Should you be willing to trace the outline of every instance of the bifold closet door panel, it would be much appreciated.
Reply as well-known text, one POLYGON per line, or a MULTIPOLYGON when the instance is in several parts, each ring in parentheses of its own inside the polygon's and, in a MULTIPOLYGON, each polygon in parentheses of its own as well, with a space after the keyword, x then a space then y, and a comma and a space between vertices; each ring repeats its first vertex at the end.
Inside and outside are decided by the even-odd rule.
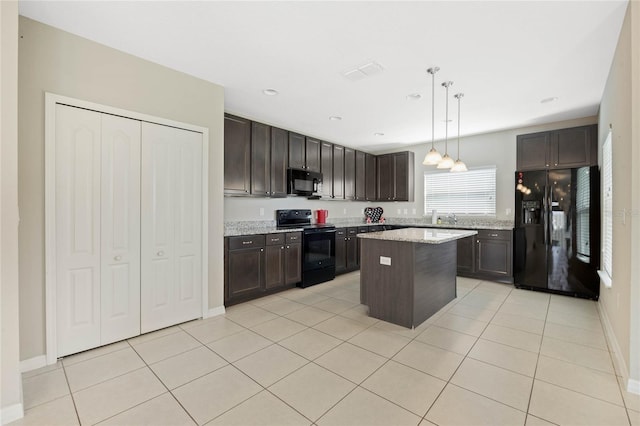
POLYGON ((100 180, 101 158, 101 114, 90 111, 56 104, 55 133, 55 206, 56 282, 56 324, 57 356, 63 356, 99 346, 101 342, 100 319, 101 290, 100 277, 100 217, 101 195, 100 180))
POLYGON ((200 317, 202 313, 202 251, 201 247, 202 217, 202 134, 150 123, 142 123, 141 240, 141 331, 144 333, 200 317))
POLYGON ((101 211, 101 344, 107 344, 140 334, 140 155, 141 121, 102 114, 101 196, 102 203, 101 211))

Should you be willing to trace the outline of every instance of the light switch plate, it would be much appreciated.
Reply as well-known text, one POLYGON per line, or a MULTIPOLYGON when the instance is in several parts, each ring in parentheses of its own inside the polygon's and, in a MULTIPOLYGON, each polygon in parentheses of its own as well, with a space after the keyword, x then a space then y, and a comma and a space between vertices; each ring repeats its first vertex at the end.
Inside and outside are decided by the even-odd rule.
POLYGON ((259 212, 260 216, 264 216, 265 211, 264 208, 261 207, 259 210, 259 212))
POLYGON ((391 258, 386 256, 380 256, 380 264, 382 265, 391 266, 391 258))

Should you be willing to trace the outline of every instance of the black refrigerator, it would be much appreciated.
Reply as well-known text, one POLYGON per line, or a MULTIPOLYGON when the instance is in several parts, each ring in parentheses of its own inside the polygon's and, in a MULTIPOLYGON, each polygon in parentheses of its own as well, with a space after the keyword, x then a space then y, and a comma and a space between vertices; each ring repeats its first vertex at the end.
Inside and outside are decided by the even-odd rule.
POLYGON ((599 172, 597 166, 567 169, 515 172, 514 283, 516 287, 549 292, 597 300, 599 296, 599 278, 597 274, 600 258, 600 209, 599 172))

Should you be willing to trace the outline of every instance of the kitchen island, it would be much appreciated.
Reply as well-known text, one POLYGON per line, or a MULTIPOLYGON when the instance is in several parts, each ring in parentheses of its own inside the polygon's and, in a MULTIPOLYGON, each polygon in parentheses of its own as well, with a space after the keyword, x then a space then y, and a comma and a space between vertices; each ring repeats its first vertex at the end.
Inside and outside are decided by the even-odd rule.
POLYGON ((361 303, 369 306, 369 316, 410 328, 418 326, 456 297, 457 239, 476 235, 478 231, 453 229, 430 229, 406 228, 395 230, 357 234, 361 240, 360 291, 361 303))

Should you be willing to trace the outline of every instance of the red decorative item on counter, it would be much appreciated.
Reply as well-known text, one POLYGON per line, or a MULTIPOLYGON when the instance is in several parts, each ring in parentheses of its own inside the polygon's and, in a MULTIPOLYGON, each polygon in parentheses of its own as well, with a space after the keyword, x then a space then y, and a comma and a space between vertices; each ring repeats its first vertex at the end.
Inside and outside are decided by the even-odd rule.
POLYGON ((319 224, 326 224, 326 221, 328 217, 328 210, 317 210, 316 213, 316 222, 319 224))

